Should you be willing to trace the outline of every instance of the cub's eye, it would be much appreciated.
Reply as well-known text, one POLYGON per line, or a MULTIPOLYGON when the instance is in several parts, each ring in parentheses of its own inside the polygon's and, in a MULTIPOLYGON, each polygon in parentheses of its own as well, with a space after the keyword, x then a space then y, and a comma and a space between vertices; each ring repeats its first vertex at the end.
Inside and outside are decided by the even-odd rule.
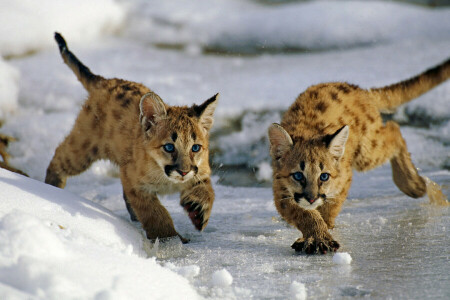
POLYGON ((327 181, 329 178, 330 174, 328 173, 322 173, 320 176, 320 180, 323 181, 327 181))
POLYGON ((295 180, 298 181, 300 181, 305 178, 304 177, 303 173, 299 172, 297 172, 292 175, 295 180))
POLYGON ((174 152, 175 148, 174 144, 168 143, 164 145, 163 144, 163 148, 166 152, 170 153, 174 152))
POLYGON ((199 144, 194 144, 192 147, 192 151, 195 152, 196 152, 200 151, 201 147, 199 144))

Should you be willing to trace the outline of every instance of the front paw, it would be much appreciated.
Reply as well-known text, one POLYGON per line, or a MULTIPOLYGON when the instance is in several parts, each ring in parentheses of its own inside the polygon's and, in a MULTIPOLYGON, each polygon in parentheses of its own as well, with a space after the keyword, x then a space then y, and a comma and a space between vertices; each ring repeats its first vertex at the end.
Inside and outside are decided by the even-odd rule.
POLYGON ((181 203, 181 204, 188 214, 189 218, 191 219, 191 221, 197 230, 202 231, 206 226, 209 220, 210 210, 211 209, 207 206, 193 201, 188 201, 181 203))
POLYGON ((315 237, 301 238, 297 239, 291 247, 297 252, 304 252, 307 254, 317 254, 315 253, 325 254, 330 251, 335 252, 340 246, 338 242, 334 240, 331 236, 323 238, 313 238, 315 237))

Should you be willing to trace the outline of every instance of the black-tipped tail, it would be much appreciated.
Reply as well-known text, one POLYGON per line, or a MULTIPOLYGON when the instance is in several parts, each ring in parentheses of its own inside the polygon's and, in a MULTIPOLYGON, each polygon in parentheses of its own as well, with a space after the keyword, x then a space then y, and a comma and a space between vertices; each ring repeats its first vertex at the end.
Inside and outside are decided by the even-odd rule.
POLYGON ((55 32, 54 37, 59 47, 59 49, 61 53, 65 50, 67 50, 67 44, 65 40, 61 34, 57 32, 55 32))
POLYGON ((57 43, 62 57, 64 61, 70 68, 74 72, 78 79, 83 85, 88 92, 95 84, 99 80, 103 79, 103 78, 94 74, 68 49, 67 44, 65 40, 61 34, 55 31, 54 38, 57 43))

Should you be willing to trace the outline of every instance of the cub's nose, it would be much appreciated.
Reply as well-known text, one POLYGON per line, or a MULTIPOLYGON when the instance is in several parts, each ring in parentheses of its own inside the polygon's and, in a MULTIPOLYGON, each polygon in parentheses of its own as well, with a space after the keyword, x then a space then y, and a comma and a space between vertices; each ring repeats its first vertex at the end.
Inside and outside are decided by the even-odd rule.
POLYGON ((187 172, 180 170, 177 169, 176 171, 182 176, 184 176, 189 173, 189 171, 187 172))
POLYGON ((310 204, 313 204, 317 199, 317 198, 309 194, 305 194, 304 197, 310 204))

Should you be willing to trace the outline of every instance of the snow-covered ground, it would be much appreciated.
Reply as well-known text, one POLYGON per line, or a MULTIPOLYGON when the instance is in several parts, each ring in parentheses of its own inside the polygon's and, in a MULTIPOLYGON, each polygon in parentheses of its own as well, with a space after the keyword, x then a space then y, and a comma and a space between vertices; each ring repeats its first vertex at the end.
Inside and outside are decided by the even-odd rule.
MULTIPOLYGON (((389 2, 363 1, 326 1, 298 2, 280 5, 265 5, 255 1, 186 1, 104 0, 93 6, 89 1, 69 1, 65 3, 47 0, 40 7, 31 1, 16 1, 0 14, 9 27, 0 29, 0 54, 13 58, 0 60, 0 118, 7 120, 0 132, 19 138, 8 149, 14 156, 11 163, 29 174, 35 181, 0 170, 0 299, 116 299, 145 298, 282 299, 369 297, 373 298, 444 299, 449 297, 449 207, 432 207, 426 198, 413 200, 400 193, 391 181, 389 165, 364 174, 356 174, 350 194, 332 234, 344 245, 339 256, 297 256, 289 247, 300 233, 281 221, 274 208, 270 188, 241 187, 270 179, 266 129, 271 122, 279 121, 281 114, 305 87, 323 81, 348 81, 365 88, 386 85, 412 76, 450 57, 450 9, 433 9, 389 2), (130 223, 124 204, 116 167, 107 162, 99 162, 82 175, 70 179, 64 192, 41 184, 48 164, 58 144, 69 131, 86 94, 72 72, 63 64, 53 40, 53 31, 59 31, 66 37, 73 52, 94 72, 107 77, 118 77, 141 82, 153 89, 169 104, 197 104, 217 92, 221 93, 212 140, 216 200, 209 225, 203 233, 197 233, 178 205, 177 195, 164 197, 163 202, 171 213, 178 231, 192 240, 185 246, 175 241, 153 248, 143 240, 139 225, 130 223)), ((403 124, 402 130, 414 161, 424 174, 443 186, 445 195, 450 195, 450 81, 397 110, 393 118, 403 124)))

